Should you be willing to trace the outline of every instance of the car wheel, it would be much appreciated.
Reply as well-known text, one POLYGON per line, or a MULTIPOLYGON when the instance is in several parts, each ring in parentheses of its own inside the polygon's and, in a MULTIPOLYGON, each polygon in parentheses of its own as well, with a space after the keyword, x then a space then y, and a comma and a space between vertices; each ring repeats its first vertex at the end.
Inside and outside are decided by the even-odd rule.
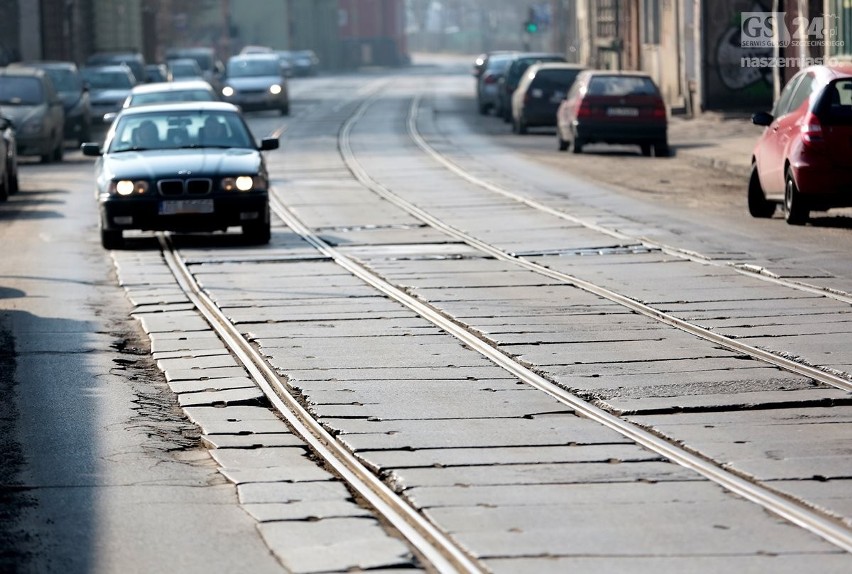
POLYGON ((571 143, 572 151, 574 154, 578 154, 582 153, 583 148, 584 144, 583 140, 575 134, 572 142, 571 143))
POLYGON ((3 172, 2 178, 0 178, 0 202, 7 201, 10 192, 9 175, 8 169, 3 172))
POLYGON ((670 153, 670 149, 667 142, 659 142, 654 144, 654 157, 669 157, 670 153))
POLYGON ((807 206, 798 189, 793 178, 792 174, 788 168, 786 177, 785 188, 784 206, 785 210, 785 218, 788 224, 793 225, 802 225, 806 223, 809 217, 810 210, 807 206))
POLYGON ((748 209, 751 216, 757 218, 771 218, 776 209, 776 204, 767 200, 764 192, 760 183, 757 165, 753 164, 748 186, 748 209))
POLYGON ((9 173, 8 194, 16 194, 19 190, 19 183, 17 171, 17 167, 13 168, 10 168, 8 172, 9 173))
POLYGON ((528 129, 527 124, 524 119, 523 116, 520 116, 517 122, 517 133, 523 135, 527 134, 528 133, 528 129))
POLYGON ((652 148, 651 144, 647 143, 644 143, 640 145, 641 151, 642 156, 646 157, 650 157, 651 155, 652 148))
POLYGON ((567 151, 569 147, 570 143, 567 141, 563 139, 559 131, 557 129, 557 134, 558 150, 561 151, 567 151))
POLYGON ((257 244, 261 245, 268 244, 271 239, 271 230, 269 222, 264 222, 264 223, 245 225, 242 226, 243 237, 251 244, 257 244))
POLYGON ((124 244, 122 230, 102 229, 100 230, 102 246, 106 249, 120 249, 124 244))

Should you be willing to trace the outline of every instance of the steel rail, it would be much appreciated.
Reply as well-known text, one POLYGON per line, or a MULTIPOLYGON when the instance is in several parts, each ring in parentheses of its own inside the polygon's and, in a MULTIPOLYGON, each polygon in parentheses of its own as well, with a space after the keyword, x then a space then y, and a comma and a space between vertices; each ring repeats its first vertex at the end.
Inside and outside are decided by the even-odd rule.
POLYGON ((181 260, 169 238, 163 234, 158 235, 164 258, 183 291, 249 373, 251 377, 298 436, 302 438, 314 452, 330 465, 338 475, 401 534, 433 568, 442 573, 481 573, 486 569, 457 546, 449 536, 413 509, 359 461, 354 454, 333 437, 291 394, 275 372, 257 351, 227 318, 208 295, 199 287, 187 265, 181 260))
MULTIPOLYGON (((398 195, 370 177, 357 160, 347 140, 352 127, 364 113, 373 100, 367 99, 341 130, 340 150, 350 170, 360 183, 384 199, 403 209, 425 223, 499 260, 509 262, 528 270, 565 283, 623 306, 633 311, 684 331, 738 353, 745 354, 793 373, 804 376, 848 392, 852 391, 852 380, 817 367, 799 362, 719 334, 599 285, 567 273, 554 270, 519 256, 509 253, 476 238, 446 223, 398 195)), ((562 213, 549 207, 516 195, 473 177, 429 147, 412 128, 416 116, 414 110, 415 99, 408 117, 409 130, 413 138, 423 143, 430 155, 467 180, 510 197, 530 206, 554 214, 562 213)), ((591 224, 591 228, 618 237, 627 237, 591 224)), ((579 221, 565 213, 562 218, 579 221)), ((764 281, 772 278, 759 277, 764 281)))

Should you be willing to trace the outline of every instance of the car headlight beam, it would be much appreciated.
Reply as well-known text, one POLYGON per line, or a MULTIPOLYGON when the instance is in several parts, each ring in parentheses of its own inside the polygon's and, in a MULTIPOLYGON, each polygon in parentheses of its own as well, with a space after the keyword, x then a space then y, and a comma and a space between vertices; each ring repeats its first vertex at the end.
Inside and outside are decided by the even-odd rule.
POLYGON ((269 90, 271 94, 276 95, 281 93, 282 91, 282 87, 278 84, 274 84, 270 86, 269 90))
POLYGON ((116 194, 122 196, 128 196, 134 194, 145 194, 148 190, 148 183, 143 180, 139 180, 135 181, 131 180, 119 180, 112 183, 111 187, 111 191, 116 194))
POLYGON ((227 97, 233 96, 234 94, 234 89, 230 86, 225 86, 222 90, 222 94, 227 97))

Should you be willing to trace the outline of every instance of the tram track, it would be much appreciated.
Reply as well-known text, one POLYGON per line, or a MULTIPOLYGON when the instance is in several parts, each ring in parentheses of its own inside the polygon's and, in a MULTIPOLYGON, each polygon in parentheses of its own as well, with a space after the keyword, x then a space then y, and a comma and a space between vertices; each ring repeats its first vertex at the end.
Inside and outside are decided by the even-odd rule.
MULTIPOLYGON (((680 446, 575 395, 529 368, 465 325, 434 306, 410 294, 327 242, 309 228, 274 194, 270 199, 272 211, 294 232, 321 254, 387 297, 413 311, 508 372, 580 413, 670 460, 695 472, 848 552, 852 552, 852 532, 837 520, 767 486, 750 480, 716 462, 680 446)), ((442 572, 458 571, 475 572, 484 569, 440 529, 425 518, 366 468, 359 460, 304 409, 258 352, 195 281, 191 271, 165 236, 161 236, 161 247, 169 267, 190 299, 249 371, 275 408, 322 459, 327 463, 382 516, 387 519, 431 566, 442 572)), ((368 97, 341 129, 338 142, 341 155, 354 176, 362 185, 428 225, 494 258, 565 283, 619 304, 632 311, 786 370, 844 390, 852 390, 852 382, 845 376, 826 372, 818 367, 800 363, 719 335, 601 286, 567 274, 552 270, 488 244, 458 230, 403 199, 371 178, 356 160, 349 141, 352 128, 373 100, 368 97)), ((417 113, 413 102, 409 122, 409 129, 417 113)), ((836 299, 848 294, 826 294, 836 299)), ((808 290, 808 286, 793 287, 808 290)))

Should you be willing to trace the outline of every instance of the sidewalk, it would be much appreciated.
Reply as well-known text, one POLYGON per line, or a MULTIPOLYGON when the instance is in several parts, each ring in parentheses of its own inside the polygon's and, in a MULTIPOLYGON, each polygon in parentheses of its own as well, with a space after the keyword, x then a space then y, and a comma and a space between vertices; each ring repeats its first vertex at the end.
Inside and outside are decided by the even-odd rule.
POLYGON ((733 115, 725 115, 713 112, 706 112, 692 119, 676 116, 671 117, 669 124, 669 141, 674 154, 679 157, 686 158, 696 164, 712 167, 745 177, 749 177, 751 166, 751 157, 756 143, 762 132, 763 128, 753 125, 745 114, 733 115))

